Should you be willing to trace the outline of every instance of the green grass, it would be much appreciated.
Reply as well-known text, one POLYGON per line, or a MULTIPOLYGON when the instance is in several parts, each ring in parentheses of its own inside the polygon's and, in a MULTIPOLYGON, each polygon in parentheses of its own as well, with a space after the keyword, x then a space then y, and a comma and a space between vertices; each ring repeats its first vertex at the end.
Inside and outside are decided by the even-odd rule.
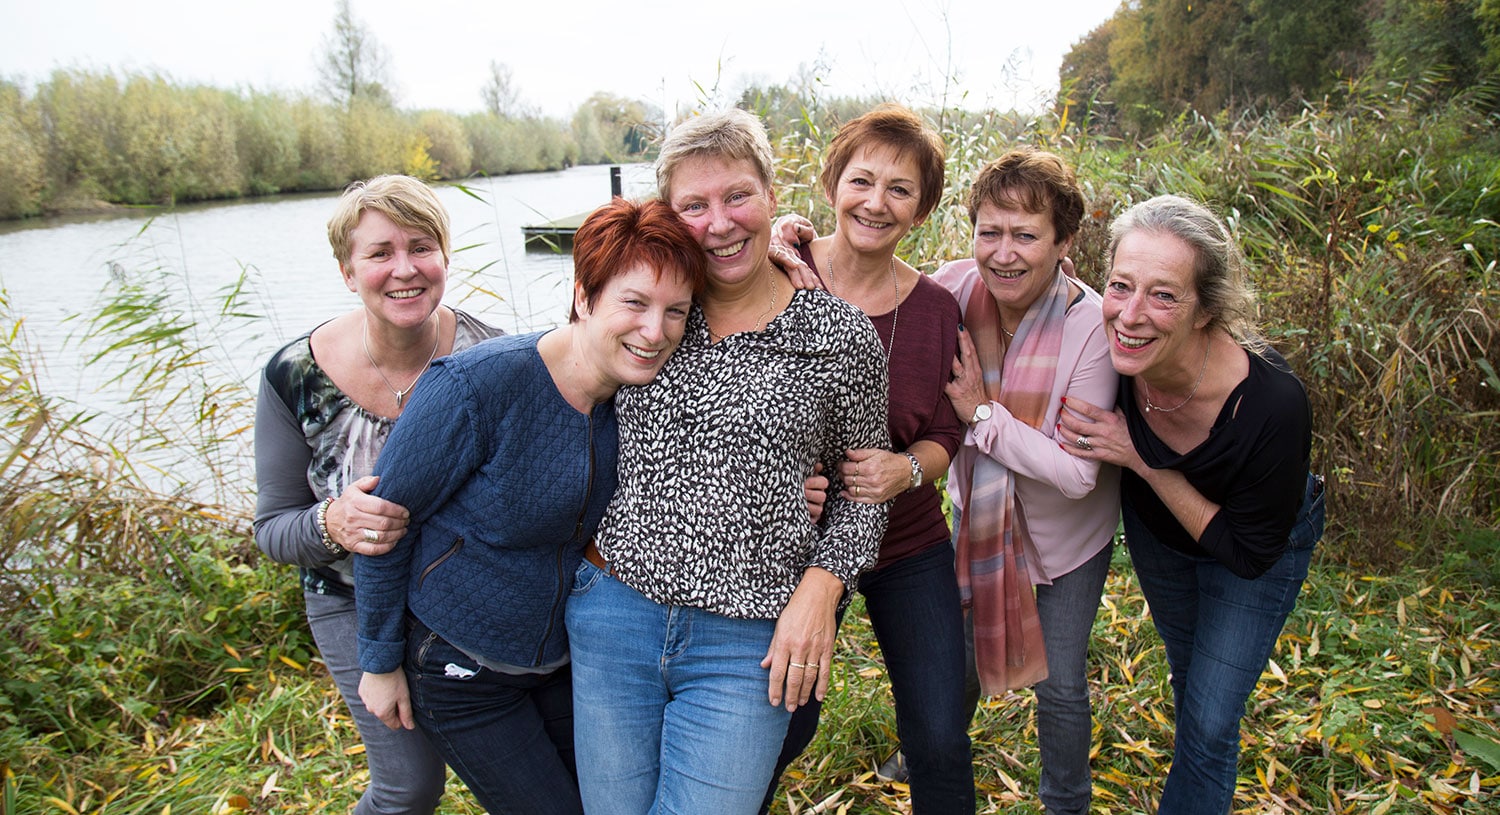
MULTIPOLYGON (((88 604, 71 595, 39 600, 35 613, 11 620, 0 648, 0 753, 7 757, 4 798, 9 813, 110 813, 347 812, 366 781, 358 736, 323 667, 310 652, 293 570, 265 562, 223 564, 233 543, 205 541, 176 585, 120 578, 93 580, 88 604), (173 642, 180 643, 176 662, 166 663, 173 642)), ((1496 591, 1462 572, 1411 569, 1387 576, 1362 576, 1320 559, 1246 715, 1236 812, 1439 813, 1488 811, 1500 803, 1500 643, 1493 622, 1500 614, 1496 591)), ((1123 551, 1118 553, 1093 635, 1090 677, 1095 709, 1095 812, 1149 813, 1171 757, 1171 708, 1164 658, 1123 551)), ((872 769, 894 742, 894 720, 874 638, 857 601, 841 631, 837 671, 816 742, 786 776, 777 812, 909 812, 907 789, 875 780, 872 769)), ((1036 794, 1038 761, 1029 691, 985 700, 972 728, 981 813, 1040 813, 1036 794)), ((463 787, 452 781, 443 813, 480 813, 463 787)))

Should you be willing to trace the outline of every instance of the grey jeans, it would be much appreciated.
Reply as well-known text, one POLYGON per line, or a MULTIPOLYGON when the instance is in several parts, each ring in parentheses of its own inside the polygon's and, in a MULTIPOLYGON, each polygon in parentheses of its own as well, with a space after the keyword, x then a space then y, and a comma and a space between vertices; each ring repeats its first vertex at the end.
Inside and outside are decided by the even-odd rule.
POLYGON ((439 753, 431 746, 421 730, 390 729, 365 707, 357 692, 361 674, 357 657, 357 620, 354 598, 336 595, 305 592, 308 619, 315 641, 360 732, 370 773, 370 782, 354 810, 355 815, 429 815, 435 810, 444 790, 446 767, 439 753))
MULTIPOLYGON (((1041 770, 1039 796, 1049 815, 1086 815, 1090 809, 1092 785, 1089 757, 1092 738, 1092 721, 1087 672, 1087 661, 1089 641, 1108 572, 1113 549, 1112 541, 1079 567, 1055 579, 1051 585, 1036 586, 1037 606, 1044 638, 1049 676, 1034 687, 1041 770)), ((981 693, 974 661, 972 617, 966 614, 968 677, 966 690, 970 711, 975 710, 981 693)), ((954 529, 958 529, 960 512, 954 509, 954 529)))

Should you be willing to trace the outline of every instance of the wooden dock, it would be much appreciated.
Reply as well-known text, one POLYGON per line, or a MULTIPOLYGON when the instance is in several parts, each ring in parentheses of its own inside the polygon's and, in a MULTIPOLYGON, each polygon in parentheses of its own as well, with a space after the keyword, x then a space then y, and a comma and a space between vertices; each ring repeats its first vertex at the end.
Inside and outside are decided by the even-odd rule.
MULTIPOLYGON (((535 225, 523 225, 522 230, 526 251, 547 251, 554 252, 571 251, 574 234, 591 212, 589 211, 535 225)), ((611 195, 617 197, 622 194, 621 170, 619 166, 610 166, 611 195)))
POLYGON ((571 250, 574 234, 590 213, 585 212, 535 225, 524 225, 522 229, 526 251, 552 251, 559 252, 571 250))

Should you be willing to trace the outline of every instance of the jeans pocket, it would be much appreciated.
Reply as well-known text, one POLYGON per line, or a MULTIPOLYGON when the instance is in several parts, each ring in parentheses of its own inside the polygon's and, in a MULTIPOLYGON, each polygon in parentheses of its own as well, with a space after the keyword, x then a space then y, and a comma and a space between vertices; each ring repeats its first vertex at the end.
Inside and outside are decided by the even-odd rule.
POLYGON ((1323 476, 1310 474, 1307 477, 1307 485, 1303 504, 1289 536, 1288 545, 1290 549, 1297 550, 1312 549, 1323 536, 1326 519, 1326 491, 1323 476))
POLYGON ((411 616, 412 623, 408 632, 408 647, 407 662, 409 674, 418 678, 433 677, 468 679, 478 674, 482 668, 475 660, 411 616))
POLYGON ((586 559, 582 559, 576 569, 573 584, 570 591, 570 597, 580 597, 588 593, 605 576, 605 572, 586 559))

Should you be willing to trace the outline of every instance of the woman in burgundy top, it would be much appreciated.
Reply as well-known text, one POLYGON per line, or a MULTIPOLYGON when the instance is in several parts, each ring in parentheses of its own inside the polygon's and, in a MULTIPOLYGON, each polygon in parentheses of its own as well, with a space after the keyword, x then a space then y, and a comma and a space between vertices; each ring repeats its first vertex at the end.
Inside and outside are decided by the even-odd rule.
MULTIPOLYGON (((835 232, 801 247, 803 259, 816 271, 827 290, 864 311, 874 325, 887 354, 890 386, 888 420, 893 449, 852 450, 841 468, 848 499, 863 503, 891 502, 888 525, 875 566, 858 580, 892 683, 899 735, 908 759, 914 812, 973 812, 975 797, 964 693, 965 663, 963 619, 946 519, 934 480, 944 475, 965 431, 943 390, 956 352, 960 308, 948 291, 894 255, 900 240, 931 213, 942 195, 945 153, 939 136, 906 107, 884 105, 845 124, 828 147, 820 181, 837 218, 835 232)), ((795 710, 776 775, 801 753, 816 730, 820 706, 810 703, 795 710)), ((766 799, 767 809, 775 793, 775 781, 766 799)))

